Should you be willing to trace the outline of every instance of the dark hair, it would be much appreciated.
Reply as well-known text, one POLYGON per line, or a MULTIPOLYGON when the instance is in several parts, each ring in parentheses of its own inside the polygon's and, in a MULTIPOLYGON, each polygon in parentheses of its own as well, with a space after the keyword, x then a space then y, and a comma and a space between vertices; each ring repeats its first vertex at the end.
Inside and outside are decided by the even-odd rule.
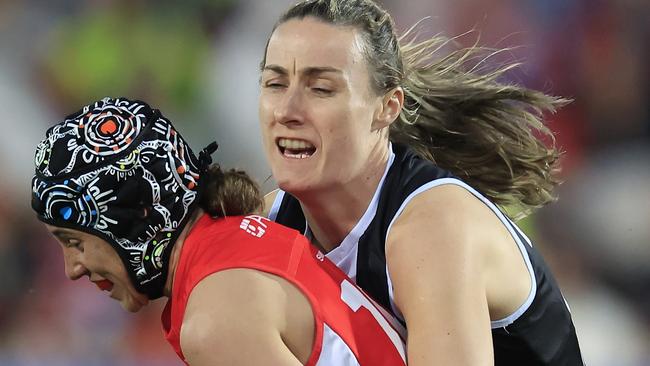
POLYGON ((232 169, 223 172, 218 164, 213 164, 202 175, 199 186, 199 206, 206 212, 213 217, 235 216, 252 214, 260 212, 263 206, 263 197, 257 184, 243 171, 232 169))
MULTIPOLYGON (((552 191, 559 182, 555 175, 559 169, 559 153, 552 133, 542 122, 543 112, 552 112, 569 101, 516 85, 498 81, 506 72, 520 65, 515 63, 485 73, 487 59, 501 52, 477 46, 461 48, 439 55, 443 49, 454 45, 453 40, 440 36, 417 42, 412 28, 401 37, 396 36, 394 23, 389 13, 371 0, 309 0, 298 3, 281 16, 274 29, 288 20, 312 17, 327 23, 352 27, 359 32, 364 41, 364 55, 368 64, 373 89, 379 96, 399 86, 405 91, 404 107, 398 119, 390 125, 389 136, 390 141, 407 144, 421 156, 456 175, 500 205, 516 205, 520 211, 520 216, 555 199, 552 191), (552 146, 547 147, 542 139, 547 139, 552 146)), ((267 60, 265 51, 262 68, 267 60)))

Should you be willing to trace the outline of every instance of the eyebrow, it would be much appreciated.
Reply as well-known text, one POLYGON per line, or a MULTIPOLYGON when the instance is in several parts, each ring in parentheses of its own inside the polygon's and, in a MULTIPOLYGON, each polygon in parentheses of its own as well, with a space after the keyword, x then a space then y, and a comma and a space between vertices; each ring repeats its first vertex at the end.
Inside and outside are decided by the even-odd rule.
MULTIPOLYGON (((308 76, 312 76, 324 73, 331 73, 342 74, 341 70, 333 67, 323 66, 318 67, 307 67, 300 70, 300 74, 308 76)), ((262 71, 272 71, 278 74, 285 76, 289 74, 287 69, 281 66, 271 64, 273 65, 266 65, 262 71)))
POLYGON ((60 238, 65 237, 73 236, 75 235, 71 232, 66 230, 58 229, 56 229, 50 232, 55 236, 60 238))

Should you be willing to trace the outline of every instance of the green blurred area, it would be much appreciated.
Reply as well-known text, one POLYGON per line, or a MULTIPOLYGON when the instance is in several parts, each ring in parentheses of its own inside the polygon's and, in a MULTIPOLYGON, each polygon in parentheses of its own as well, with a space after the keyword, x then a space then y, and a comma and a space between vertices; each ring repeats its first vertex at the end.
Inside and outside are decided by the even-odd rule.
POLYGON ((81 13, 63 20, 52 34, 42 66, 45 78, 49 81, 48 89, 63 110, 72 110, 88 102, 106 96, 122 96, 147 100, 151 103, 179 110, 191 109, 198 98, 206 64, 206 57, 210 51, 210 31, 216 20, 226 16, 233 6, 234 1, 190 1, 187 6, 149 6, 145 3, 112 3, 107 7, 89 7, 81 13))

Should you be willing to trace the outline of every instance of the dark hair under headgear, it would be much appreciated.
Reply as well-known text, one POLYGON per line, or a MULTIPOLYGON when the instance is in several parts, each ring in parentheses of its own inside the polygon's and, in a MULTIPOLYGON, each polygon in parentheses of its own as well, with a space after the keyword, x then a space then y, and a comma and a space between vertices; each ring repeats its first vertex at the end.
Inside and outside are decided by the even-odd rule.
POLYGON ((169 259, 173 245, 195 208, 197 200, 197 187, 200 175, 211 162, 210 155, 217 147, 212 144, 204 150, 198 159, 170 122, 158 111, 141 101, 132 101, 122 98, 105 98, 83 108, 48 130, 45 138, 37 147, 35 159, 36 172, 32 182, 32 206, 41 221, 56 226, 80 230, 100 237, 105 240, 117 251, 136 289, 152 299, 162 296, 167 276, 169 259))

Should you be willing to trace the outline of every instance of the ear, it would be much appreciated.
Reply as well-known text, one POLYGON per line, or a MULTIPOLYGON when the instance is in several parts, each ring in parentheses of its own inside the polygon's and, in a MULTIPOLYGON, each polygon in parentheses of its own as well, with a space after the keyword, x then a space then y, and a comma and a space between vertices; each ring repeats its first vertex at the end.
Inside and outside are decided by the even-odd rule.
POLYGON ((399 86, 386 93, 382 99, 381 103, 376 110, 372 125, 372 129, 373 131, 382 129, 388 126, 398 118, 402 109, 404 102, 404 90, 399 86))

